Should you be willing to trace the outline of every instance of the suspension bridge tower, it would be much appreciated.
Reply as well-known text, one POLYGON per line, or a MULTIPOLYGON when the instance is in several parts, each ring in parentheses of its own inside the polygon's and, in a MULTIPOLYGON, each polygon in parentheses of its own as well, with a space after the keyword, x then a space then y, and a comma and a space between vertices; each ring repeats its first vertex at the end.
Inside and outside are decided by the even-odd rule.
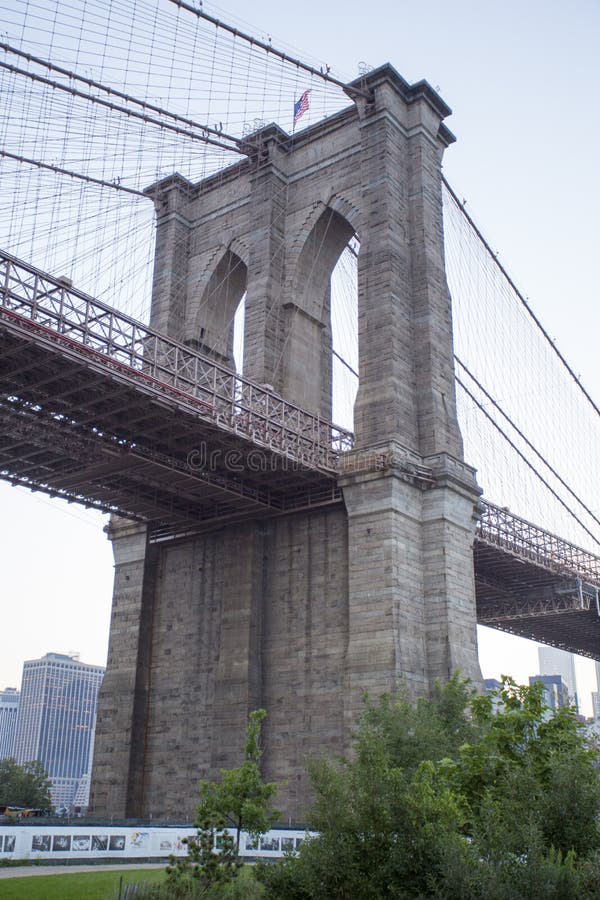
MULTIPOLYGON (((280 397, 328 422, 332 395, 330 278, 340 254, 354 235, 358 240, 359 387, 354 412, 354 448, 340 455, 333 491, 321 500, 303 492, 302 471, 293 485, 295 504, 269 515, 221 518, 161 540, 152 537, 152 528, 118 518, 110 525, 116 568, 109 657, 98 717, 92 793, 93 812, 121 816, 188 816, 194 812, 197 780, 239 763, 248 712, 265 707, 265 777, 282 783, 278 803, 286 820, 302 821, 309 800, 306 757, 347 750, 367 692, 374 696, 404 683, 413 694, 426 694, 435 678, 445 679, 457 670, 478 681, 473 545, 478 490, 474 470, 465 463, 455 404, 451 304, 445 275, 440 161, 453 136, 442 121, 451 111, 426 81, 410 85, 388 64, 348 86, 353 105, 292 137, 273 124, 247 138, 247 159, 196 184, 174 174, 149 188, 158 215, 151 326, 224 366, 233 368, 233 314, 245 293, 244 378, 272 387, 271 402, 280 397)), ((242 483, 245 465, 261 466, 261 454, 229 459, 233 475, 242 483)), ((208 479, 215 448, 196 447, 208 479)), ((277 473, 264 472, 265 489, 277 481, 277 473)))

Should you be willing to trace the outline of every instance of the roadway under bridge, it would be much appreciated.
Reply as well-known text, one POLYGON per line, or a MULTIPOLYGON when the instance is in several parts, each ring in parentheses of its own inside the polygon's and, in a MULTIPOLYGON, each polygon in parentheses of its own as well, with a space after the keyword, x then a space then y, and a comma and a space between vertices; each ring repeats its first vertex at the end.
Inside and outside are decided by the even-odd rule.
MULTIPOLYGON (((52 277, 6 253, 0 253, 0 478, 54 496, 148 523, 153 541, 165 541, 222 523, 282 515, 311 507, 344 503, 337 479, 346 452, 352 449, 352 435, 194 351, 73 288, 70 282, 52 277)), ((492 504, 482 502, 474 549, 478 622, 600 660, 600 558, 492 504)), ((409 465, 407 474, 426 490, 432 481, 423 467, 409 465)), ((393 463, 383 455, 376 465, 383 469, 393 463)))

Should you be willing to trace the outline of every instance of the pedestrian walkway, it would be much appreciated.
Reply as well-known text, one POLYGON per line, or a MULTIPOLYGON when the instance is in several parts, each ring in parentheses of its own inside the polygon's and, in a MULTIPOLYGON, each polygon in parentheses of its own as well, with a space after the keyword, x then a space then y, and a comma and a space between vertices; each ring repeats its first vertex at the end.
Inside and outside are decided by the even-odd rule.
POLYGON ((0 879, 27 876, 61 874, 106 871, 146 869, 160 869, 166 866, 166 862, 139 864, 133 861, 129 864, 110 864, 104 865, 100 864, 90 865, 35 865, 8 867, 0 867, 0 879))

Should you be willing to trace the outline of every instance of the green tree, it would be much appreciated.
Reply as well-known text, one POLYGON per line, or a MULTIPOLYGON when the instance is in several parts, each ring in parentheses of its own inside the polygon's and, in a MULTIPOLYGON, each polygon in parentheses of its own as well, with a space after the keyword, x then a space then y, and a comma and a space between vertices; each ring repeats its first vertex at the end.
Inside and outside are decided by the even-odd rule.
POLYGON ((197 809, 197 820, 201 823, 211 823, 215 829, 233 828, 235 832, 235 851, 238 853, 240 834, 243 829, 256 836, 267 831, 277 819, 279 811, 270 809, 271 800, 277 791, 277 784, 263 782, 260 767, 260 761, 263 754, 260 744, 262 722, 266 715, 265 710, 260 709, 250 713, 245 743, 245 760, 241 767, 220 771, 221 779, 219 783, 201 781, 200 786, 201 801, 197 809))
POLYGON ((403 694, 367 704, 350 759, 315 761, 310 768, 315 800, 309 823, 320 835, 304 843, 298 856, 276 866, 260 867, 259 874, 270 897, 280 900, 399 898, 460 898, 464 900, 504 900, 597 897, 600 802, 600 783, 594 753, 588 748, 573 711, 565 710, 552 717, 542 703, 541 687, 519 687, 506 678, 499 699, 502 708, 494 714, 490 697, 477 697, 469 685, 456 676, 444 685, 437 685, 431 698, 411 703, 403 694))
POLYGON ((499 697, 503 711, 494 715, 490 697, 479 697, 472 704, 473 718, 480 725, 479 740, 464 743, 455 762, 445 764, 444 778, 464 799, 469 821, 468 831, 482 859, 501 869, 516 859, 532 868, 541 865, 548 871, 563 867, 563 873, 578 868, 574 863, 600 850, 600 780, 597 767, 597 751, 587 743, 573 708, 560 709, 553 715, 543 704, 543 685, 519 686, 510 678, 504 678, 499 697))
POLYGON ((479 727, 473 719, 470 708, 478 694, 469 682, 456 674, 445 683, 435 682, 430 697, 422 697, 415 700, 402 691, 389 695, 383 695, 376 704, 365 696, 365 711, 362 721, 362 728, 369 727, 374 728, 389 752, 394 765, 413 772, 423 760, 439 761, 443 758, 456 756, 459 748, 478 733, 479 727))
MULTIPOLYGON (((279 816, 279 812, 270 806, 277 789, 277 784, 264 782, 260 769, 260 761, 263 754, 260 742, 262 722, 267 713, 261 709, 250 713, 245 742, 245 759, 240 767, 220 770, 220 782, 200 781, 200 802, 196 811, 197 837, 188 840, 188 858, 173 860, 167 870, 170 886, 184 897, 192 884, 196 886, 198 891, 208 893, 231 883, 237 876, 240 867, 239 848, 240 836, 242 829, 257 837, 270 829, 279 816), (217 837, 218 850, 213 849, 217 837)), ((245 885, 245 895, 249 897, 250 886, 245 885)))
POLYGON ((51 783, 47 772, 39 761, 26 762, 22 765, 18 764, 14 758, 0 759, 0 805, 33 808, 51 808, 51 783))

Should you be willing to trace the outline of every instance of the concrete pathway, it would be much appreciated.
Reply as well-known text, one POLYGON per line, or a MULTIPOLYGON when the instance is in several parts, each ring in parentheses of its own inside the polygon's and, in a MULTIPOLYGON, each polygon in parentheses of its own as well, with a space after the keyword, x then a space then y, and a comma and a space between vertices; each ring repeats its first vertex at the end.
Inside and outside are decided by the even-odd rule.
POLYGON ((166 863, 137 864, 133 862, 129 864, 110 864, 104 865, 100 864, 90 865, 38 865, 11 867, 0 867, 0 879, 26 876, 76 873, 87 872, 144 869, 162 869, 166 868, 166 863))

